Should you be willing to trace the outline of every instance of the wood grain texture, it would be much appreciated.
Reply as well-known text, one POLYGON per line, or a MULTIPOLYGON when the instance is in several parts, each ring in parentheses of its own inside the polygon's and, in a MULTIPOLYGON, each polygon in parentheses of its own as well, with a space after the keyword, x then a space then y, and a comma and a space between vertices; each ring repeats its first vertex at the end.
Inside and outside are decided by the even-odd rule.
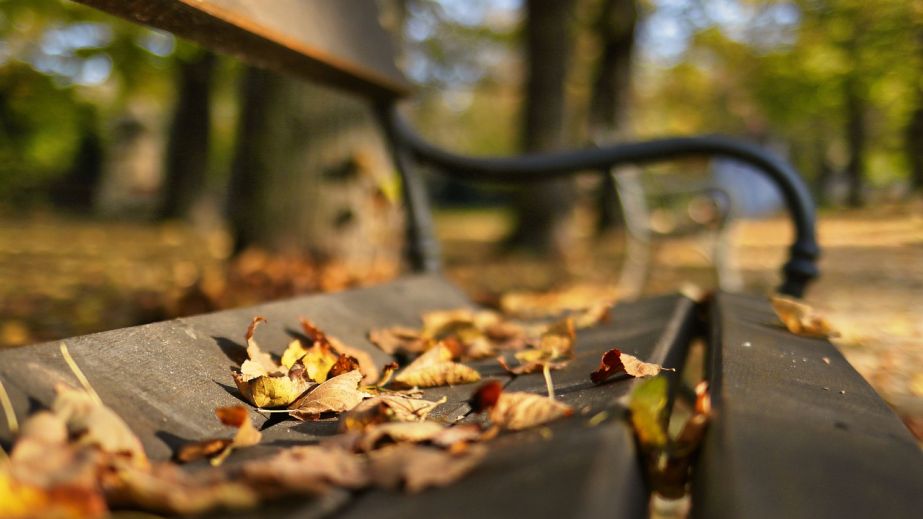
POLYGON ((396 65, 392 39, 379 23, 376 3, 370 0, 76 0, 88 5, 135 22, 170 32, 218 51, 236 56, 252 64, 299 76, 376 99, 392 99, 408 94, 412 88, 396 65))
POLYGON ((828 341, 794 336, 781 327, 765 298, 720 294, 715 302, 709 369, 716 412, 705 441, 694 484, 694 512, 698 518, 834 518, 875 517, 904 518, 918 517, 923 506, 923 455, 909 432, 887 405, 828 341))

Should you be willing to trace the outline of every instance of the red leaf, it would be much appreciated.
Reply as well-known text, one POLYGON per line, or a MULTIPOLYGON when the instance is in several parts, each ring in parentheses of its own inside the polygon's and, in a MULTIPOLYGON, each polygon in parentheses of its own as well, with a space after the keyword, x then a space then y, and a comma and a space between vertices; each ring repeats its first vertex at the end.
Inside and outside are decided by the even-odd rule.
POLYGON ((625 372, 625 367, 621 360, 621 350, 614 348, 604 353, 601 359, 599 368, 590 375, 592 382, 599 384, 611 376, 618 373, 625 372))

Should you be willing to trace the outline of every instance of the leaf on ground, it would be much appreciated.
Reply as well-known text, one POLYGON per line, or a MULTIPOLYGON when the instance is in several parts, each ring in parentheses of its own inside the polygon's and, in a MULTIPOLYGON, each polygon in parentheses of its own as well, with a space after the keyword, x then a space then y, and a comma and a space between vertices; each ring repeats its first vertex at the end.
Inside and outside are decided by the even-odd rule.
POLYGON ((472 383, 480 380, 480 374, 472 368, 463 364, 452 362, 452 351, 442 343, 438 343, 415 360, 394 377, 393 386, 398 387, 432 387, 472 383))
POLYGON ((797 335, 812 337, 836 337, 840 335, 824 316, 808 305, 793 298, 776 295, 771 298, 771 304, 778 317, 790 332, 797 335))
POLYGON ((377 486, 394 490, 402 488, 409 493, 416 493, 426 488, 450 485, 468 473, 479 464, 486 454, 486 449, 481 446, 469 449, 460 455, 430 447, 408 444, 398 444, 371 452, 368 456, 371 480, 377 486))
POLYGON ((253 426, 252 421, 246 408, 242 406, 218 407, 215 411, 217 417, 224 425, 238 428, 233 439, 212 439, 189 443, 184 445, 177 451, 175 458, 181 462, 188 462, 205 457, 210 457, 212 466, 218 466, 226 459, 235 448, 242 448, 257 445, 261 439, 261 433, 253 426))
POLYGON ((280 364, 275 361, 269 353, 263 351, 255 339, 254 335, 257 328, 260 324, 267 322, 265 318, 261 316, 255 316, 248 327, 245 336, 247 346, 246 350, 250 361, 258 366, 247 370, 253 373, 267 374, 282 373, 280 364), (257 371, 261 368, 262 372, 257 371))
POLYGON ((570 317, 550 325, 540 336, 537 347, 516 352, 514 356, 520 364, 514 367, 509 366, 502 356, 497 358, 500 365, 510 373, 518 375, 542 371, 546 366, 550 369, 563 369, 573 357, 573 349, 576 337, 574 320, 570 317))
POLYGON ((309 350, 299 339, 294 339, 289 344, 281 357, 280 362, 285 368, 290 369, 294 366, 294 364, 307 354, 309 350))
MULTIPOLYGON (((349 345, 332 336, 329 336, 307 318, 302 317, 299 319, 302 329, 306 336, 312 340, 314 345, 321 344, 325 344, 333 349, 333 353, 337 356, 344 354, 351 356, 358 361, 359 368, 363 375, 363 382, 367 384, 373 384, 378 380, 379 376, 378 369, 372 357, 367 352, 349 345)), ((328 375, 329 379, 333 375, 328 375)))
POLYGON ((381 395, 363 401, 351 410, 341 416, 340 429, 344 431, 360 431, 371 425, 389 422, 415 422, 424 420, 435 408, 447 401, 446 397, 436 401, 414 398, 398 395, 381 395))
POLYGON ((322 493, 332 486, 356 489, 364 487, 368 484, 367 466, 361 457, 342 449, 316 446, 299 446, 286 449, 271 458, 251 461, 244 464, 241 470, 242 479, 265 495, 278 495, 296 493, 322 493))
POLYGON ((149 463, 141 442, 122 419, 113 411, 84 390, 72 388, 63 384, 58 384, 55 388, 56 395, 50 410, 64 422, 70 436, 77 439, 76 444, 95 446, 105 453, 127 457, 135 466, 146 467, 149 463))
POLYGON ((331 378, 347 373, 351 371, 358 370, 361 372, 359 361, 350 355, 344 354, 340 354, 334 364, 330 369, 328 373, 328 377, 331 378))
POLYGON ((641 382, 633 391, 629 400, 629 408, 632 426, 637 437, 642 450, 646 452, 653 452, 664 448, 668 442, 666 408, 668 400, 667 395, 668 384, 666 379, 662 377, 656 377, 641 382))
POLYGON ((384 352, 390 355, 403 354, 416 354, 425 351, 429 345, 429 341, 423 337, 418 330, 412 328, 400 326, 371 330, 368 335, 369 340, 384 352))
POLYGON ((293 402, 315 384, 307 378, 305 369, 300 364, 296 364, 288 373, 272 375, 262 375, 250 378, 242 372, 232 370, 232 375, 240 393, 244 396, 247 401, 260 408, 268 408, 286 406, 293 402))
POLYGON ((11 473, 0 470, 0 517, 7 519, 29 519, 40 518, 73 519, 95 519, 109 516, 105 500, 97 490, 80 487, 59 486, 50 488, 45 488, 18 480, 11 473))
POLYGON ((607 322, 610 318, 610 312, 614 305, 613 302, 597 303, 579 312, 573 316, 574 326, 578 329, 582 329, 592 327, 607 322))
POLYGON ((306 348, 305 354, 300 358, 299 363, 305 367, 308 378, 317 383, 321 383, 329 379, 328 374, 331 369, 336 363, 339 357, 326 340, 324 341, 316 341, 308 348, 306 348))
POLYGON ((562 417, 571 416, 574 412, 570 406, 541 395, 525 392, 504 392, 501 383, 497 381, 489 381, 482 385, 473 395, 471 401, 472 409, 476 412, 487 411, 491 422, 495 425, 507 430, 522 430, 552 421, 562 417))
POLYGON ((363 400, 363 399, 373 396, 359 389, 359 384, 362 378, 362 374, 358 369, 330 379, 319 385, 290 405, 290 415, 300 420, 310 420, 319 418, 323 413, 334 412, 338 413, 351 410, 363 400))
POLYGON ((15 480, 27 486, 33 486, 45 489, 61 488, 93 490, 97 487, 97 475, 100 465, 104 460, 104 454, 94 445, 76 445, 71 443, 66 423, 62 418, 48 411, 39 411, 25 421, 11 453, 5 470, 0 468, 0 472, 9 471, 15 480))
POLYGON ((590 374, 590 378, 594 383, 599 384, 603 382, 611 376, 621 373, 625 373, 630 376, 635 377, 646 377, 658 375, 662 371, 676 371, 671 368, 664 368, 657 364, 642 361, 636 357, 622 352, 616 347, 605 352, 602 356, 598 369, 590 374))
POLYGON ((218 509, 236 510, 255 507, 259 500, 259 495, 248 485, 227 479, 225 473, 218 471, 200 471, 192 473, 186 472, 173 463, 159 463, 146 470, 142 470, 128 466, 117 466, 107 476, 105 481, 107 501, 115 508, 143 509, 147 511, 173 515, 197 515, 218 509))
POLYGON ((467 424, 452 426, 448 426, 432 421, 422 421, 418 422, 395 422, 378 424, 367 427, 356 441, 353 448, 362 452, 372 451, 389 443, 427 443, 459 452, 465 449, 467 444, 481 440, 481 428, 476 424, 467 424))

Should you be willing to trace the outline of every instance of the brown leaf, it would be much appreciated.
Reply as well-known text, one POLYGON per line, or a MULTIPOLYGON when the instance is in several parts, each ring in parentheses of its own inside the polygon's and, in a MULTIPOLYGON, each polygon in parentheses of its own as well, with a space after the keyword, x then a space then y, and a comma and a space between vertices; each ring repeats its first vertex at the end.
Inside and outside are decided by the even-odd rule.
POLYGON ((320 493, 333 486, 355 489, 362 488, 368 484, 368 476, 364 459, 342 449, 316 446, 300 446, 287 449, 268 459, 249 461, 242 466, 241 475, 243 480, 266 494, 273 495, 296 493, 320 493))
POLYGON ((104 452, 127 457, 138 467, 146 467, 149 463, 141 443, 127 425, 116 413, 83 390, 71 388, 63 384, 55 386, 56 396, 52 404, 51 412, 64 422, 71 437, 77 438, 77 444, 95 446, 104 452))
POLYGON ((7 519, 32 519, 42 517, 48 517, 60 519, 90 519, 108 517, 108 512, 104 498, 97 490, 80 487, 60 486, 45 488, 19 480, 8 472, 0 470, 0 517, 7 519))
POLYGON ((389 355, 404 354, 414 354, 423 352, 427 349, 429 341, 422 337, 419 331, 408 327, 397 326, 388 328, 371 330, 368 335, 369 340, 383 351, 389 355))
POLYGON ((106 498, 114 507, 142 509, 148 511, 167 514, 188 515, 198 515, 208 511, 223 509, 233 510, 253 507, 258 503, 259 497, 251 487, 242 483, 227 480, 223 473, 216 471, 203 471, 188 473, 171 463, 158 463, 146 471, 127 466, 117 466, 106 478, 106 498))
POLYGON ((409 444, 399 444, 374 451, 369 454, 370 476, 374 485, 393 490, 403 487, 407 492, 415 493, 429 487, 449 485, 464 476, 480 463, 486 453, 485 448, 471 448, 461 455, 456 455, 439 449, 409 444))
POLYGON ((602 355, 599 368, 590 374, 590 378, 594 383, 599 384, 615 374, 621 373, 625 373, 633 377, 639 377, 656 376, 662 371, 676 371, 671 368, 664 368, 657 364, 644 362, 633 356, 622 352, 617 348, 613 348, 602 355))
POLYGON ((475 424, 466 424, 447 427, 439 423, 430 421, 422 421, 418 422, 395 422, 372 425, 365 429, 353 446, 357 450, 365 452, 380 448, 383 443, 427 443, 437 446, 459 450, 459 445, 479 441, 481 437, 481 431, 479 426, 475 424))
POLYGON ((381 395, 363 401, 351 410, 341 416, 340 429, 344 431, 362 431, 369 425, 388 422, 411 422, 422 421, 437 407, 448 400, 445 396, 437 402, 398 395, 381 395))
POLYGON ((75 445, 70 443, 67 426, 62 418, 48 411, 39 411, 26 420, 18 436, 6 466, 0 466, 0 474, 8 470, 17 482, 46 489, 61 487, 70 488, 79 488, 92 491, 96 489, 97 473, 106 456, 94 445, 75 445))
POLYGON ((446 385, 466 384, 480 380, 480 376, 477 371, 463 364, 451 362, 452 356, 451 350, 443 344, 439 343, 416 359, 395 377, 392 385, 396 387, 434 387, 446 385))
POLYGON ((174 460, 180 463, 188 463, 200 459, 216 456, 227 448, 232 443, 232 439, 211 439, 187 443, 180 446, 174 454, 174 460))
POLYGON ((552 421, 573 414, 573 410, 570 406, 540 395, 524 392, 504 392, 499 382, 495 381, 490 381, 481 386, 472 397, 472 407, 475 412, 489 410, 489 418, 494 425, 510 430, 521 430, 552 421))
POLYGON ((351 356, 344 354, 340 354, 334 364, 330 369, 328 375, 331 378, 347 373, 354 370, 359 370, 361 374, 360 366, 358 360, 351 356))
POLYGON ((824 316, 808 305, 792 298, 778 295, 771 298, 771 304, 777 315, 791 333, 809 337, 836 337, 840 335, 824 316))
POLYGON ((536 348, 518 351, 514 355, 521 365, 514 367, 509 366, 503 357, 496 358, 500 365, 508 372, 518 375, 542 371, 546 366, 550 369, 563 369, 573 357, 573 349, 576 337, 574 320, 570 317, 550 325, 542 334, 536 348))
POLYGON ((247 447, 258 444, 261 439, 261 434, 253 425, 246 407, 239 406, 221 407, 215 409, 216 415, 222 424, 239 429, 233 439, 212 439, 189 443, 182 446, 175 454, 175 459, 180 462, 190 462, 205 457, 210 457, 212 466, 218 466, 229 456, 233 449, 247 447))
POLYGON ((361 349, 346 344, 335 337, 328 337, 330 343, 338 353, 348 355, 358 361, 359 368, 363 375, 362 383, 367 384, 374 384, 379 381, 380 375, 378 368, 372 356, 367 352, 361 349))
POLYGON ((328 412, 342 412, 351 410, 364 399, 372 396, 358 389, 362 376, 361 371, 355 370, 350 372, 330 379, 319 385, 296 401, 290 407, 292 416, 300 420, 316 419, 322 414, 328 412))

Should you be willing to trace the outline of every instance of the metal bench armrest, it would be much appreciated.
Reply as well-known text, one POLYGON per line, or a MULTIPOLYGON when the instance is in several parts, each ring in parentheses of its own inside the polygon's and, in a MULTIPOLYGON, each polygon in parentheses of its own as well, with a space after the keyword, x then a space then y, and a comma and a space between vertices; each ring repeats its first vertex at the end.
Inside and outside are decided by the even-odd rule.
MULTIPOLYGON (((819 274, 816 262, 820 251, 816 240, 815 209, 811 196, 801 177, 789 164, 758 146, 736 139, 716 135, 667 138, 573 151, 527 154, 514 157, 473 157, 456 154, 429 143, 413 130, 392 105, 382 108, 382 118, 395 149, 407 189, 421 190, 413 185, 420 182, 408 168, 407 159, 411 157, 437 168, 442 173, 453 178, 470 181, 512 183, 536 182, 561 177, 582 171, 607 171, 615 165, 655 163, 694 156, 717 156, 733 158, 753 166, 773 181, 781 190, 795 228, 795 238, 790 248, 788 260, 783 267, 783 284, 778 289, 782 293, 800 297, 809 282, 819 274)), ((429 217, 428 211, 413 210, 427 203, 407 197, 409 202, 414 203, 409 215, 420 232, 432 226, 421 219, 429 217)), ((435 250, 434 238, 411 233, 411 245, 420 254, 435 250)), ((438 265, 438 259, 429 263, 438 265)))

